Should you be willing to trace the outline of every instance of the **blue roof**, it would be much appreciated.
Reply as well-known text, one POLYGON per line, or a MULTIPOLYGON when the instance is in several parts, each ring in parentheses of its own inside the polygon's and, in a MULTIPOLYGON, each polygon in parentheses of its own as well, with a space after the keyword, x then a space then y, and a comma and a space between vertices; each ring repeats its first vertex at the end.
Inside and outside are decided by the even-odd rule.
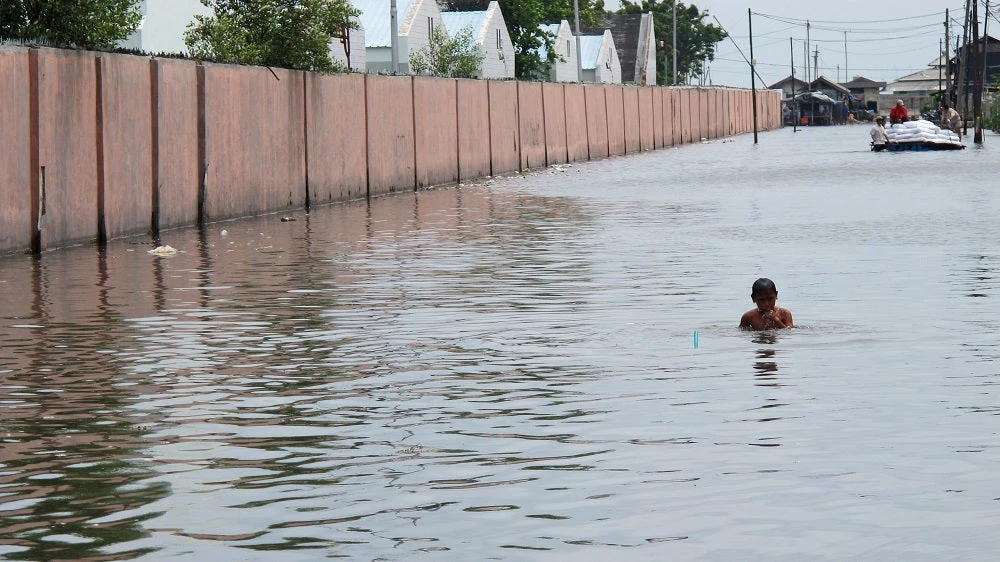
POLYGON ((603 35, 584 35, 580 37, 581 65, 583 69, 590 70, 596 69, 598 60, 601 53, 601 48, 604 39, 603 35))
POLYGON ((478 39, 481 26, 485 23, 487 11, 450 12, 442 12, 441 14, 444 25, 449 34, 455 34, 467 28, 471 28, 473 39, 478 39))
MULTIPOLYGON (((359 20, 365 31, 365 48, 391 47, 391 29, 390 0, 352 0, 352 4, 361 11, 359 20)), ((401 25, 414 0, 397 0, 397 30, 401 25)))

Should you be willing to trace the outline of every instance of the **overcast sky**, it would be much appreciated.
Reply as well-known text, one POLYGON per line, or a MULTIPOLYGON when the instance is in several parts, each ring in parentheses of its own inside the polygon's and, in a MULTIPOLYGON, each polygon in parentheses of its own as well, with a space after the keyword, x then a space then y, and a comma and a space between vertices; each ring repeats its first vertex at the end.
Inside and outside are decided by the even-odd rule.
MULTIPOLYGON (((787 77, 791 73, 790 60, 794 52, 797 77, 802 78, 806 33, 805 20, 810 20, 810 60, 818 47, 819 74, 844 82, 859 74, 878 81, 890 82, 901 76, 926 68, 930 62, 938 57, 940 41, 944 39, 945 8, 949 8, 952 21, 952 49, 956 36, 960 38, 965 6, 964 0, 909 0, 905 2, 886 0, 793 1, 789 0, 693 0, 689 3, 710 14, 707 21, 715 23, 711 16, 715 15, 749 59, 748 7, 753 13, 754 56, 759 74, 768 85, 787 77), (790 47, 789 37, 794 38, 794 48, 790 47), (845 30, 847 42, 845 58, 845 30)), ((710 65, 711 82, 717 85, 750 86, 749 68, 730 38, 718 45, 715 62, 710 65)), ((991 16, 988 31, 991 36, 1000 37, 1000 23, 991 16)), ((606 0, 606 9, 618 9, 621 0, 606 0)), ((980 4, 980 20, 986 12, 980 4)))

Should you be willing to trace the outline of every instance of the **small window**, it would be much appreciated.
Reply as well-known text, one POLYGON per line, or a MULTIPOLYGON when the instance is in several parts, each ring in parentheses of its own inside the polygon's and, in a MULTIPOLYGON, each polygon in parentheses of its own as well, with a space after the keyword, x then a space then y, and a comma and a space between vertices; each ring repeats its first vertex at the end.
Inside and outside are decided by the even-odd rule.
POLYGON ((497 29, 497 49, 499 50, 503 50, 503 43, 502 34, 500 29, 497 29))
POLYGON ((434 21, 432 17, 428 17, 427 19, 428 27, 428 37, 429 37, 433 34, 434 26, 434 21))
POLYGON ((567 40, 566 43, 566 55, 569 56, 571 55, 571 44, 570 40, 567 40))

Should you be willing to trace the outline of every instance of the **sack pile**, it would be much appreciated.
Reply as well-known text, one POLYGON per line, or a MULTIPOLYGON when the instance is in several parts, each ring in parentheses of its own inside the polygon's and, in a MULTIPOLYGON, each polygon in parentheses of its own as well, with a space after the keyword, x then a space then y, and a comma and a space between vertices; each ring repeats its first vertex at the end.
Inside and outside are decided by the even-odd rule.
POLYGON ((916 120, 893 125, 886 130, 889 141, 902 144, 914 143, 918 144, 929 143, 937 145, 961 145, 958 135, 952 131, 944 130, 930 122, 925 120, 916 120))

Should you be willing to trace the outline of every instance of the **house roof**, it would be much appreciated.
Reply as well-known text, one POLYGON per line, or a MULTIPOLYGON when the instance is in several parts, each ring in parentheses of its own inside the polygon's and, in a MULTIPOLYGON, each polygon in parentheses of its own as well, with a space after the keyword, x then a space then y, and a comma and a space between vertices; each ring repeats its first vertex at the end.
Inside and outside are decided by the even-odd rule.
POLYGON ((885 93, 926 92, 935 92, 940 90, 943 86, 944 77, 939 73, 939 68, 927 68, 911 74, 904 76, 889 84, 885 88, 885 93))
POLYGON ((639 39, 641 31, 643 18, 647 14, 606 14, 601 26, 581 29, 583 33, 588 33, 596 36, 606 29, 610 31, 613 39, 622 70, 622 82, 635 82, 636 59, 638 55, 639 39))
POLYGON ((829 79, 824 76, 820 76, 814 80, 810 85, 811 89, 816 89, 819 87, 826 87, 845 94, 850 94, 850 90, 834 81, 829 79))
POLYGON ((457 33, 467 28, 471 29, 473 38, 478 39, 482 28, 486 23, 488 13, 485 9, 481 11, 447 12, 441 12, 442 20, 446 29, 451 33, 457 33))
MULTIPOLYGON (((365 30, 365 48, 391 47, 391 27, 390 4, 389 0, 352 0, 352 4, 361 11, 359 19, 365 30)), ((397 8, 397 31, 402 28, 404 19, 417 0, 396 0, 397 8)))
POLYGON ((604 45, 605 35, 582 35, 580 38, 580 43, 581 65, 584 70, 596 70, 602 47, 604 45))
POLYGON ((808 84, 803 80, 797 77, 789 76, 769 86, 768 85, 768 89, 782 89, 785 84, 794 81, 797 89, 804 89, 808 84), (800 85, 803 88, 799 88, 800 85))
POLYGON ((886 83, 872 80, 862 76, 856 76, 851 81, 840 84, 849 89, 879 88, 885 87, 886 83))

